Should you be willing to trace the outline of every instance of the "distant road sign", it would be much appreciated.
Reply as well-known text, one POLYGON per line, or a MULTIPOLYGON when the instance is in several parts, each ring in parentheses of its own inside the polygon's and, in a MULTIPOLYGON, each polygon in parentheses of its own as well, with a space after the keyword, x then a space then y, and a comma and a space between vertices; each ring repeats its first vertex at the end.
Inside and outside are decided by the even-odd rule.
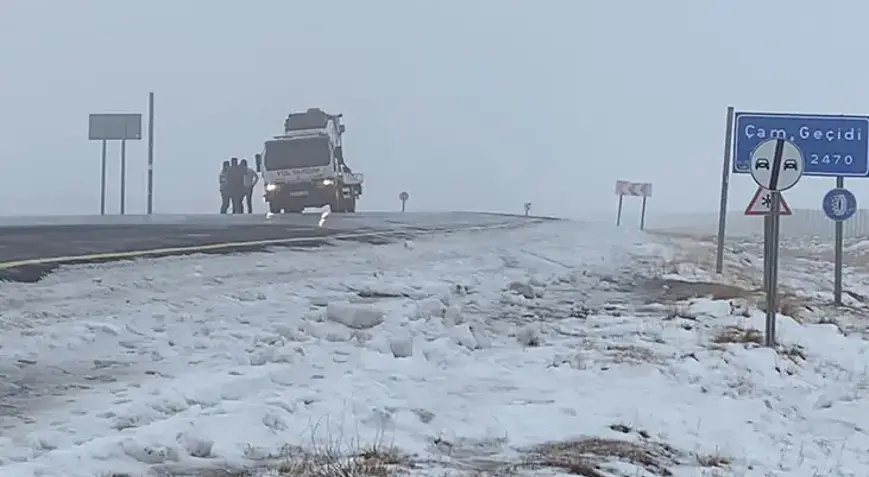
POLYGON ((763 141, 771 139, 785 139, 794 143, 802 152, 805 162, 804 175, 812 176, 869 177, 869 117, 832 115, 761 113, 737 112, 735 116, 733 173, 751 173, 750 165, 752 151, 763 141))
POLYGON ((620 195, 650 197, 652 196, 652 183, 639 183, 621 180, 616 180, 615 194, 620 195))
POLYGON ((399 200, 401 201, 405 201, 409 200, 409 193, 405 191, 406 192, 401 192, 399 195, 399 200))
POLYGON ((117 114, 89 114, 89 140, 99 140, 103 141, 118 140, 140 140, 142 137, 142 114, 129 114, 125 113, 117 114))
POLYGON ((785 191, 794 186, 802 176, 804 168, 804 162, 802 153, 792 142, 782 139, 770 139, 759 144, 752 153, 750 161, 751 167, 751 176, 760 187, 773 191, 785 191))
MULTIPOLYGON (((771 204, 772 200, 770 191, 759 186, 756 192, 745 210, 744 214, 750 216, 769 215, 772 209, 771 204)), ((779 206, 779 213, 782 215, 792 215, 792 211, 782 195, 780 195, 779 206)))
POLYGON ((857 212, 857 201, 855 196, 850 190, 842 188, 834 188, 826 193, 823 199, 822 206, 827 217, 834 221, 839 222, 850 219, 857 212))

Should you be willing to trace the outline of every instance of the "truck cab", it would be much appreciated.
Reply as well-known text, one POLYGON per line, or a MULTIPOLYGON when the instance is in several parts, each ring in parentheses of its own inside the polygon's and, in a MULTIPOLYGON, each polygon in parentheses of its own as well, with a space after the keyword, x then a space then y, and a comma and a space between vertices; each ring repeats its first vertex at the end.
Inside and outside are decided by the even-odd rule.
POLYGON ((357 199, 362 195, 363 175, 353 172, 344 160, 342 137, 346 129, 341 122, 342 115, 331 115, 318 108, 312 108, 302 113, 291 113, 285 121, 283 134, 266 141, 262 153, 255 155, 257 173, 261 174, 265 188, 265 197, 271 213, 300 213, 307 207, 321 207, 329 204, 332 212, 349 213, 355 212, 357 199))

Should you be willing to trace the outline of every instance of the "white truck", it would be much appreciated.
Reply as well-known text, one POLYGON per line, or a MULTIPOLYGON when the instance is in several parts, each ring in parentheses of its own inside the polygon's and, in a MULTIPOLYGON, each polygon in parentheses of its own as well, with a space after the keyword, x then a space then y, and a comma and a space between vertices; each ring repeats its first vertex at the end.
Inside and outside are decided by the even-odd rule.
POLYGON ((363 174, 353 173, 344 160, 342 136, 346 128, 341 122, 342 115, 329 114, 318 108, 312 108, 302 113, 290 113, 285 122, 284 133, 265 142, 263 153, 255 155, 256 169, 262 177, 265 189, 265 197, 271 213, 300 213, 307 207, 321 207, 329 204, 332 213, 352 213, 356 211, 357 200, 362 194, 363 174))

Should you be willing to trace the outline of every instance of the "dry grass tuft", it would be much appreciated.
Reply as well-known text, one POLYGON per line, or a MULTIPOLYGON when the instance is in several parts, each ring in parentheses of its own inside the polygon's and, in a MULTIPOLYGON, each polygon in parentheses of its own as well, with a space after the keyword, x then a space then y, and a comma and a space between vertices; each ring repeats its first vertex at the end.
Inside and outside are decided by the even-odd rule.
POLYGON ((413 465, 412 460, 391 446, 348 446, 344 447, 330 443, 310 450, 297 446, 286 445, 277 453, 262 460, 259 465, 243 470, 209 470, 192 473, 179 473, 167 472, 162 475, 174 477, 394 477, 405 476, 413 465))
POLYGON ((778 353, 783 356, 795 362, 802 361, 806 360, 805 348, 799 345, 794 344, 792 345, 783 345, 778 348, 778 353))
POLYGON ((758 330, 733 326, 725 328, 716 335, 713 339, 713 343, 721 345, 731 343, 756 344, 763 344, 763 334, 758 330))
POLYGON ((339 448, 331 447, 325 447, 312 452, 303 450, 299 448, 292 448, 270 469, 275 477, 394 477, 405 473, 404 465, 409 463, 396 448, 389 447, 368 446, 349 452, 342 452, 339 448))
POLYGON ((657 363, 661 362, 661 358, 650 349, 640 346, 632 344, 616 344, 606 346, 606 353, 615 363, 629 363, 634 364, 653 363, 657 363))
POLYGON ((571 474, 586 477, 606 477, 612 474, 601 468, 608 462, 616 461, 627 462, 642 468, 648 473, 664 477, 673 475, 668 467, 675 463, 676 451, 667 445, 645 441, 636 442, 614 439, 592 437, 544 444, 531 449, 527 459, 527 464, 535 467, 556 468, 571 474))
POLYGON ((713 468, 722 468, 727 466, 731 464, 732 460, 731 458, 717 453, 713 454, 705 455, 695 455, 698 464, 702 467, 713 468))
POLYGON ((782 301, 779 304, 779 313, 783 315, 788 316, 800 322, 802 321, 803 313, 806 306, 795 298, 791 297, 780 300, 782 301))

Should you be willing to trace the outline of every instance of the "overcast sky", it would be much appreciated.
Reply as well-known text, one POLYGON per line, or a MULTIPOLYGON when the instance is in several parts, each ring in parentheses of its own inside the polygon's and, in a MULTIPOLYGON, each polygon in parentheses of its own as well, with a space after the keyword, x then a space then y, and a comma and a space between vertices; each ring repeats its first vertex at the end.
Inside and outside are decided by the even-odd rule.
MULTIPOLYGON (((227 1, 1 0, 0 11, 0 151, 0 214, 86 214, 99 212, 99 143, 87 142, 88 113, 146 112, 148 91, 157 95, 155 209, 161 213, 213 212, 220 205, 215 179, 221 160, 232 156, 251 157, 268 137, 279 132, 287 112, 315 106, 345 114, 347 163, 367 178, 361 210, 397 210, 399 191, 410 192, 409 209, 463 209, 521 211, 523 202, 532 201, 537 212, 575 216, 616 210, 615 179, 653 182, 650 213, 717 209, 726 106, 758 111, 869 114, 869 75, 864 24, 869 8, 855 0, 737 0, 726 2, 611 0, 335 0, 318 2, 289 0, 227 1)), ((146 141, 128 143, 128 214, 145 212, 146 141)), ((792 206, 815 208, 834 179, 806 178, 786 198, 792 206)), ((119 150, 114 143, 109 148, 108 211, 118 212, 119 150)), ((743 209, 755 189, 748 176, 733 178, 731 208, 743 209)), ((852 180, 858 199, 869 197, 867 180, 852 180)), ((628 214, 640 205, 632 199, 628 214)))

